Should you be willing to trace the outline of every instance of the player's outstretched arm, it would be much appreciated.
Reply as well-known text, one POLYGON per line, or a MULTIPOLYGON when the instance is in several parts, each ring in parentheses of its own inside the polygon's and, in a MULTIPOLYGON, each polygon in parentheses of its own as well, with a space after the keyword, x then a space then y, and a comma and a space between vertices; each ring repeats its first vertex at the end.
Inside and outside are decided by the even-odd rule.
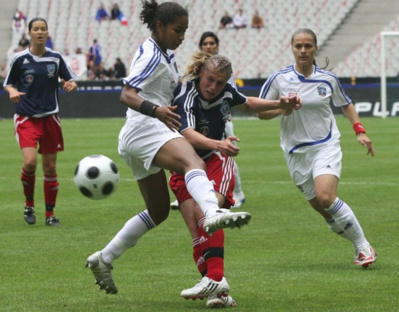
POLYGON ((374 156, 375 152, 371 139, 366 135, 366 131, 362 124, 353 104, 352 103, 348 105, 341 108, 344 114, 351 123, 356 134, 358 142, 364 147, 367 148, 367 155, 369 155, 374 156))

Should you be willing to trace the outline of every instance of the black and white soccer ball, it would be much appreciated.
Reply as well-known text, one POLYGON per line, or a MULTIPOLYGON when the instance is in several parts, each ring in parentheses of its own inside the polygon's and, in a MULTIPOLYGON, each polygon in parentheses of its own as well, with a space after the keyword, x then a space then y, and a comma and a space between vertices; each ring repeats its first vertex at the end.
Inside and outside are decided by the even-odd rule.
POLYGON ((74 183, 82 194, 88 198, 95 200, 103 199, 111 195, 115 191, 119 184, 120 176, 117 166, 111 159, 103 155, 92 155, 84 158, 79 162, 75 170, 74 177, 74 183))

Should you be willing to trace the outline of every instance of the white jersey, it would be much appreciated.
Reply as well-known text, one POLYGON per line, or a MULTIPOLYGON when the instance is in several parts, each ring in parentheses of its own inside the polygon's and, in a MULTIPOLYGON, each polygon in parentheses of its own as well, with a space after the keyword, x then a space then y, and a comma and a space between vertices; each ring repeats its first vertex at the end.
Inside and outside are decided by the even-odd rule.
POLYGON ((298 110, 293 111, 291 115, 285 116, 280 115, 280 145, 285 153, 303 153, 315 146, 329 142, 332 140, 339 140, 340 136, 332 110, 330 106, 331 101, 335 107, 342 107, 350 104, 351 100, 345 93, 336 75, 329 71, 320 69, 316 65, 312 74, 306 78, 295 70, 295 65, 291 65, 286 68, 279 71, 270 76, 262 87, 260 94, 261 98, 272 100, 277 100, 282 96, 288 96, 297 95, 302 99, 303 103, 302 107, 298 110))
MULTIPOLYGON (((162 51, 152 38, 148 38, 140 47, 133 59, 131 64, 129 76, 123 79, 123 83, 140 90, 138 94, 144 99, 152 102, 161 106, 170 106, 173 98, 173 93, 178 84, 180 77, 177 67, 175 55, 172 50, 168 50, 166 54, 162 51)), ((127 114, 127 118, 130 118, 156 121, 158 119, 147 116, 128 108, 127 114)))
MULTIPOLYGON (((170 140, 183 137, 180 133, 171 131, 164 123, 157 119, 140 113, 132 109, 128 108, 127 113, 127 119, 125 124, 120 131, 118 149, 119 153, 125 160, 132 169, 133 173, 137 180, 143 179, 152 174, 159 172, 162 169, 153 165, 153 160, 161 147, 170 140)), ((167 54, 162 52, 153 39, 149 38, 141 45, 132 62, 129 76, 123 79, 123 83, 139 90, 139 96, 156 104, 163 106, 170 106, 172 102, 174 89, 177 87, 180 77, 178 73, 175 57, 173 51, 169 50, 167 54)))

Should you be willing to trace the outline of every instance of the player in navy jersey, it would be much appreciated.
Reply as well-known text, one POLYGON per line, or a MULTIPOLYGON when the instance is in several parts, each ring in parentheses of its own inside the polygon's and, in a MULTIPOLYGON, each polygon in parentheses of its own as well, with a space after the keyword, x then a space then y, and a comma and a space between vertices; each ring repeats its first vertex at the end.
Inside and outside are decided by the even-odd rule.
MULTIPOLYGON (((213 183, 220 207, 229 208, 234 204, 233 196, 234 182, 234 161, 233 156, 238 156, 239 148, 233 143, 240 140, 235 136, 225 137, 225 125, 229 117, 232 107, 237 106, 248 112, 257 112, 270 109, 280 108, 284 110, 298 109, 301 101, 295 96, 290 98, 283 97, 277 101, 264 100, 254 97, 248 97, 238 92, 236 88, 228 82, 232 74, 231 62, 224 56, 211 54, 203 52, 198 52, 193 55, 185 75, 186 80, 176 90, 173 104, 177 106, 176 112, 181 116, 180 121, 182 125, 179 131, 194 147, 197 153, 206 163, 206 172, 209 178, 213 183)), ((203 213, 187 190, 184 175, 173 171, 170 180, 170 185, 180 204, 180 211, 191 234, 193 246, 193 257, 199 271, 203 277, 200 283, 191 288, 182 291, 181 296, 187 299, 194 299, 208 297, 207 307, 216 307, 235 306, 235 301, 228 295, 229 286, 224 275, 224 233, 222 229, 215 232, 210 236, 203 229, 204 215, 203 213)))
POLYGON ((278 110, 260 113, 259 118, 268 119, 278 116, 280 121, 280 139, 291 177, 298 188, 303 194, 310 204, 327 222, 330 229, 353 243, 355 251, 354 264, 366 267, 376 261, 377 254, 365 237, 362 229, 354 213, 347 203, 337 197, 337 188, 341 172, 342 162, 342 154, 339 140, 340 134, 329 103, 341 108, 344 114, 353 126, 358 142, 367 149, 367 153, 374 157, 374 149, 371 141, 368 136, 351 101, 345 93, 336 75, 317 66, 315 62, 315 55, 317 51, 317 37, 311 29, 300 29, 294 33, 291 41, 295 64, 279 71, 270 76, 261 89, 260 97, 267 99, 274 99, 292 94, 297 94, 303 99, 303 108, 299 111, 294 111, 289 114, 278 110))
POLYGON ((181 126, 179 115, 174 112, 176 108, 172 107, 173 92, 180 79, 173 50, 183 42, 188 23, 188 12, 178 4, 173 2, 165 2, 159 5, 154 1, 143 1, 143 9, 140 15, 143 22, 151 31, 151 36, 139 48, 132 61, 129 76, 123 80, 124 84, 120 99, 122 103, 128 107, 126 121, 119 135, 118 151, 133 171, 147 208, 130 219, 105 248, 89 256, 86 263, 91 269, 100 288, 111 294, 118 293, 111 274, 112 262, 131 247, 136 245, 138 240, 146 233, 164 221, 168 216, 170 209, 170 199, 166 175, 163 169, 173 170, 184 175, 190 195, 196 199, 205 215, 204 228, 206 232, 211 233, 226 227, 241 227, 249 222, 251 215, 245 212, 232 213, 220 210, 213 186, 206 175, 204 161, 197 155, 189 142, 177 131, 181 126))
MULTIPOLYGON (((213 32, 207 31, 202 34, 200 38, 199 45, 199 49, 212 55, 215 55, 219 53, 219 39, 217 35, 213 32)), ((235 181, 233 193, 234 203, 234 208, 238 208, 242 206, 246 199, 243 191, 241 187, 241 179, 238 167, 235 162, 234 171, 234 175, 235 181)), ((230 115, 225 124, 225 132, 224 130, 225 137, 231 136, 235 136, 233 123, 230 115)), ((233 73, 228 81, 234 88, 238 88, 235 83, 234 75, 233 73)), ((178 209, 179 204, 177 200, 171 203, 171 209, 178 209)), ((232 144, 236 144, 234 140, 232 144)))
POLYGON ((70 92, 77 90, 76 77, 66 63, 61 54, 45 47, 48 31, 47 22, 42 18, 34 18, 29 23, 28 28, 31 41, 29 48, 16 54, 11 63, 11 68, 4 82, 4 88, 9 94, 11 102, 15 104, 15 112, 14 120, 16 137, 23 154, 23 165, 21 179, 25 197, 24 219, 29 224, 36 224, 34 205, 35 174, 37 165, 37 153, 42 154, 42 167, 44 175, 45 220, 45 225, 56 226, 60 224, 58 219, 54 215, 54 210, 58 189, 57 173, 56 168, 57 152, 64 150, 64 146, 61 126, 58 114, 59 108, 58 98, 59 78, 61 79, 63 91, 70 92))

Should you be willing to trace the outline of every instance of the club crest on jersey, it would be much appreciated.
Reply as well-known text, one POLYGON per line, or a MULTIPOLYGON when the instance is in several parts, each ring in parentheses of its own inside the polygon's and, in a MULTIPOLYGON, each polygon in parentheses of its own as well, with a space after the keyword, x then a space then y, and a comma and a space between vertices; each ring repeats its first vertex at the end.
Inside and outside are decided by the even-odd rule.
POLYGON ((171 89, 175 89, 176 87, 176 82, 174 78, 172 77, 170 80, 170 87, 171 89))
POLYGON ((34 76, 30 74, 26 76, 26 80, 30 85, 34 80, 34 76))
POLYGON ((207 138, 210 133, 210 128, 206 125, 202 126, 201 126, 199 130, 200 133, 205 136, 206 136, 207 138))
POLYGON ((319 96, 324 97, 327 95, 327 91, 326 87, 320 86, 317 87, 317 88, 319 96))
POLYGON ((55 72, 56 68, 55 64, 48 64, 47 67, 48 72, 48 76, 49 78, 54 77, 55 72))
POLYGON ((228 118, 231 112, 230 107, 227 101, 224 100, 221 105, 220 109, 220 113, 221 112, 223 116, 223 120, 226 121, 228 118))

